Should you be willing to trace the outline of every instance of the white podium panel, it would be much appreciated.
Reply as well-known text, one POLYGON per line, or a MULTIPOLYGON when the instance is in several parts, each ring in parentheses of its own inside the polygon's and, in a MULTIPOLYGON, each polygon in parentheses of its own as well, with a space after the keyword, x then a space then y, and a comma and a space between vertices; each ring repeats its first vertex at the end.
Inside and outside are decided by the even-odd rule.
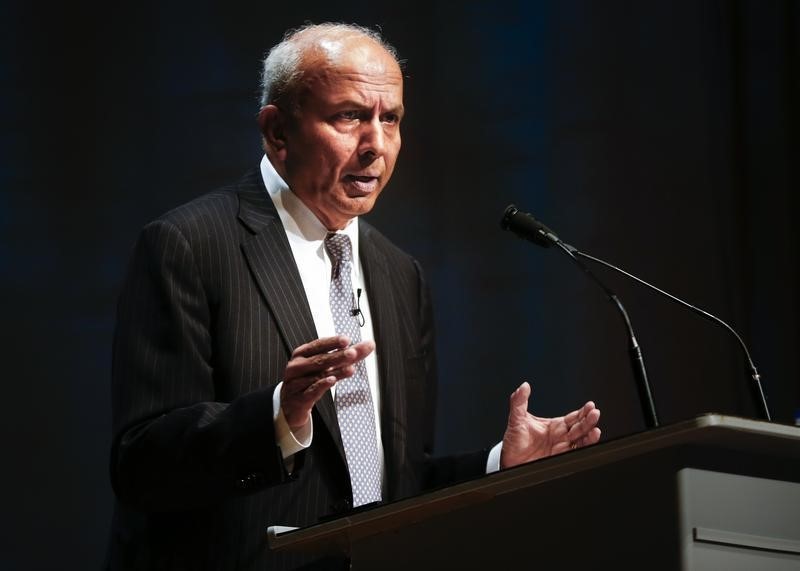
POLYGON ((710 569, 776 571, 800 570, 800 483, 696 469, 686 468, 678 472, 678 484, 681 520, 682 568, 686 571, 697 571, 710 569))

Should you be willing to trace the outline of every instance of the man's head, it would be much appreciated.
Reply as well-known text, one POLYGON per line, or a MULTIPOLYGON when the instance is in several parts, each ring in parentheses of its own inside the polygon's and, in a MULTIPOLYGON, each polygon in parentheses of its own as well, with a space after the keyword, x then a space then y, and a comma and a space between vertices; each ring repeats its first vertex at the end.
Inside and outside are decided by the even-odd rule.
POLYGON ((290 32, 283 41, 271 50, 264 63, 262 106, 259 119, 265 150, 271 162, 293 191, 329 229, 340 229, 353 217, 369 212, 392 174, 401 145, 400 124, 403 113, 402 93, 403 83, 401 70, 394 52, 375 32, 355 26, 339 24, 321 24, 290 32))

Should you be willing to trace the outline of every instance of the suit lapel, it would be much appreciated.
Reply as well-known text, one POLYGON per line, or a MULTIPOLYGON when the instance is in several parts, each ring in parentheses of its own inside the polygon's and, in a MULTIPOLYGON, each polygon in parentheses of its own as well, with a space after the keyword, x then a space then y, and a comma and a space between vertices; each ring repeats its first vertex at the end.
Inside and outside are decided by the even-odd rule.
MULTIPOLYGON (((403 462, 402 454, 405 449, 405 409, 407 402, 403 396, 404 358, 400 350, 400 341, 397 337, 399 326, 399 316, 389 266, 383 253, 376 247, 375 242, 370 236, 372 228, 360 221, 359 247, 372 317, 377 352, 381 397, 381 427, 387 475, 397 474, 403 462)), ((391 477, 388 480, 388 496, 390 500, 394 495, 395 483, 391 477)))
MULTIPOLYGON (((297 347, 318 337, 301 278, 283 227, 277 212, 263 184, 260 171, 251 171, 240 183, 238 195, 240 201, 239 218, 254 235, 243 241, 241 248, 253 276, 273 315, 289 355, 297 347)), ((324 424, 332 436, 341 456, 344 461, 344 451, 333 401, 328 391, 317 403, 315 407, 324 424)))

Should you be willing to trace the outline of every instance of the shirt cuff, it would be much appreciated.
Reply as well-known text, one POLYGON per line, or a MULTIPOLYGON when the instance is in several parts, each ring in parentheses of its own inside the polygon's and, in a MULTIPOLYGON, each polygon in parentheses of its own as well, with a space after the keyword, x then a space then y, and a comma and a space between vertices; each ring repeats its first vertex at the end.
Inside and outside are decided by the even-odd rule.
POLYGON ((490 474, 496 472, 500 470, 500 461, 502 450, 502 442, 498 442, 490 451, 487 459, 486 468, 486 474, 490 474))
POLYGON ((273 417, 275 429, 276 443, 281 450, 282 456, 284 460, 305 449, 310 446, 313 438, 313 419, 309 419, 308 423, 302 427, 294 431, 290 428, 282 410, 280 397, 282 382, 277 385, 273 395, 273 417))

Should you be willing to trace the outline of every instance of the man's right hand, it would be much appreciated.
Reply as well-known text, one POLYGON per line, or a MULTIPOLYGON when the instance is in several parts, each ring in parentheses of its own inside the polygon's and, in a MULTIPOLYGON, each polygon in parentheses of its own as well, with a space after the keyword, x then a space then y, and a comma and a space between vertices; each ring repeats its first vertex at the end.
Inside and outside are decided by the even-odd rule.
POLYGON ((336 336, 318 339, 297 347, 286 367, 280 396, 282 410, 288 425, 294 432, 309 422, 313 405, 339 380, 355 375, 355 365, 369 355, 375 348, 373 341, 364 341, 351 346, 347 336, 336 336))

